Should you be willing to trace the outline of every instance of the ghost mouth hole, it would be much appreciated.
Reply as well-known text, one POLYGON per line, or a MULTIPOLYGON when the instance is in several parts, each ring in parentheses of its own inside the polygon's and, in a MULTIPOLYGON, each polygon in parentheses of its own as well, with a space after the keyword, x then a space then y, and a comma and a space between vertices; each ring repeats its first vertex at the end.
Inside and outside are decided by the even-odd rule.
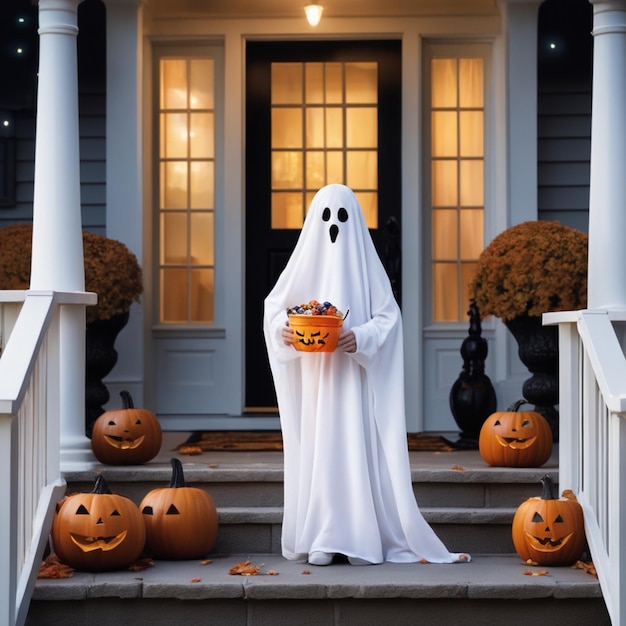
POLYGON ((329 231, 331 241, 333 244, 336 240, 339 232, 339 228, 336 224, 332 224, 334 225, 331 225, 329 231))

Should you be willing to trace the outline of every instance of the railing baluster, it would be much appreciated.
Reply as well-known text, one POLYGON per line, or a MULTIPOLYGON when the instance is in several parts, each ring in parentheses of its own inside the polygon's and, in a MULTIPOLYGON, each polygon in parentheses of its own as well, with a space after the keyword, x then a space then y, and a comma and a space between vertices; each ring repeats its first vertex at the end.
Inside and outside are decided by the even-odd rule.
POLYGON ((61 358, 59 324, 61 303, 83 306, 94 299, 90 294, 40 292, 0 292, 0 331, 2 335, 2 350, 0 361, 0 491, 5 499, 0 507, 0 624, 20 626, 25 622, 30 598, 49 532, 55 505, 66 489, 60 470, 60 448, 59 373, 61 358), (11 299, 25 303, 19 308, 11 299))
POLYGON ((621 601, 626 598, 626 520, 620 520, 626 496, 626 372, 626 359, 624 354, 626 311, 597 310, 544 314, 544 323, 559 324, 561 385, 560 464, 560 483, 563 488, 572 488, 577 495, 584 511, 587 538, 612 623, 616 626, 626 624, 626 615, 622 616, 621 601), (577 353, 574 347, 574 333, 579 334, 577 353))

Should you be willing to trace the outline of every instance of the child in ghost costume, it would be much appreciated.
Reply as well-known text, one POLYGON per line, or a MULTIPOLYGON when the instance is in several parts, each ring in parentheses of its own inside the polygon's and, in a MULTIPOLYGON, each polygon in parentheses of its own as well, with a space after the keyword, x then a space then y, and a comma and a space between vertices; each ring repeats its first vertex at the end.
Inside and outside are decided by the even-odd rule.
POLYGON ((470 555, 450 553, 419 512, 412 490, 405 423, 402 321, 400 311, 392 292, 390 281, 374 247, 356 196, 348 187, 334 183, 319 190, 313 200, 295 248, 285 268, 265 301, 264 333, 277 396, 284 446, 284 508, 282 547, 284 558, 320 565, 330 564, 335 554, 346 555, 351 564, 427 561, 433 563, 468 562, 470 555), (294 349, 286 308, 314 299, 330 302, 347 315, 337 349, 333 352, 299 352, 294 349))

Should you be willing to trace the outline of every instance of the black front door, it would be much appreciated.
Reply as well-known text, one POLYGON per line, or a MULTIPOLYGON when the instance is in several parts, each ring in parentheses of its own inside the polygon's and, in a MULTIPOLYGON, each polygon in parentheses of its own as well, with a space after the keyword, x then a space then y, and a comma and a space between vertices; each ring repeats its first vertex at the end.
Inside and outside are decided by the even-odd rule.
MULTIPOLYGON (((246 235, 245 386, 246 409, 251 412, 275 412, 276 399, 262 331, 263 301, 283 269, 299 236, 301 226, 286 225, 272 213, 273 194, 276 189, 276 154, 273 150, 272 117, 282 113, 272 109, 272 65, 291 64, 299 72, 298 64, 309 67, 322 76, 338 74, 352 63, 370 68, 375 64, 376 90, 375 187, 375 191, 363 194, 375 198, 373 213, 369 215, 368 222, 375 245, 386 266, 399 300, 400 274, 399 226, 401 190, 401 43, 397 41, 315 42, 248 42, 246 57, 246 235)), ((301 189, 289 191, 301 194, 306 207, 315 190, 307 188, 306 181, 301 189)), ((348 80, 341 86, 343 101, 351 100, 348 89, 360 89, 348 80)), ((333 179, 334 172, 326 172, 325 183, 340 182, 353 187, 358 197, 359 191, 347 180, 333 179)), ((325 147, 317 153, 327 163, 338 156, 325 147)), ((303 149, 302 160, 306 162, 307 157, 303 149)), ((307 96, 303 87, 304 107, 307 96)))

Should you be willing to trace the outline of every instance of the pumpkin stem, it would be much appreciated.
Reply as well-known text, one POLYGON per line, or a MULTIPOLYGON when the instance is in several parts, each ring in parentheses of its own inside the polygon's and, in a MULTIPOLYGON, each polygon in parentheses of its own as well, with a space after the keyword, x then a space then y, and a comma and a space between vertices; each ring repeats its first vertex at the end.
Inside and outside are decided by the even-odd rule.
POLYGON ((134 408, 134 404, 130 393, 126 390, 122 390, 120 393, 123 403, 123 409, 132 409, 134 408))
POLYGON ((171 458, 172 474, 171 481, 169 487, 172 488, 180 488, 186 486, 184 477, 183 468, 181 463, 179 459, 174 457, 175 458, 171 458))
POLYGON ((102 474, 99 474, 96 479, 92 493, 97 494, 110 494, 112 493, 109 487, 107 482, 102 474))
POLYGON ((542 477, 541 481, 543 488, 541 499, 544 500, 553 500, 558 499, 555 494, 554 484, 550 476, 546 474, 542 477))
POLYGON ((507 410, 507 412, 517 412, 522 405, 527 404, 532 404, 526 400, 527 399, 522 398, 513 403, 507 410))

